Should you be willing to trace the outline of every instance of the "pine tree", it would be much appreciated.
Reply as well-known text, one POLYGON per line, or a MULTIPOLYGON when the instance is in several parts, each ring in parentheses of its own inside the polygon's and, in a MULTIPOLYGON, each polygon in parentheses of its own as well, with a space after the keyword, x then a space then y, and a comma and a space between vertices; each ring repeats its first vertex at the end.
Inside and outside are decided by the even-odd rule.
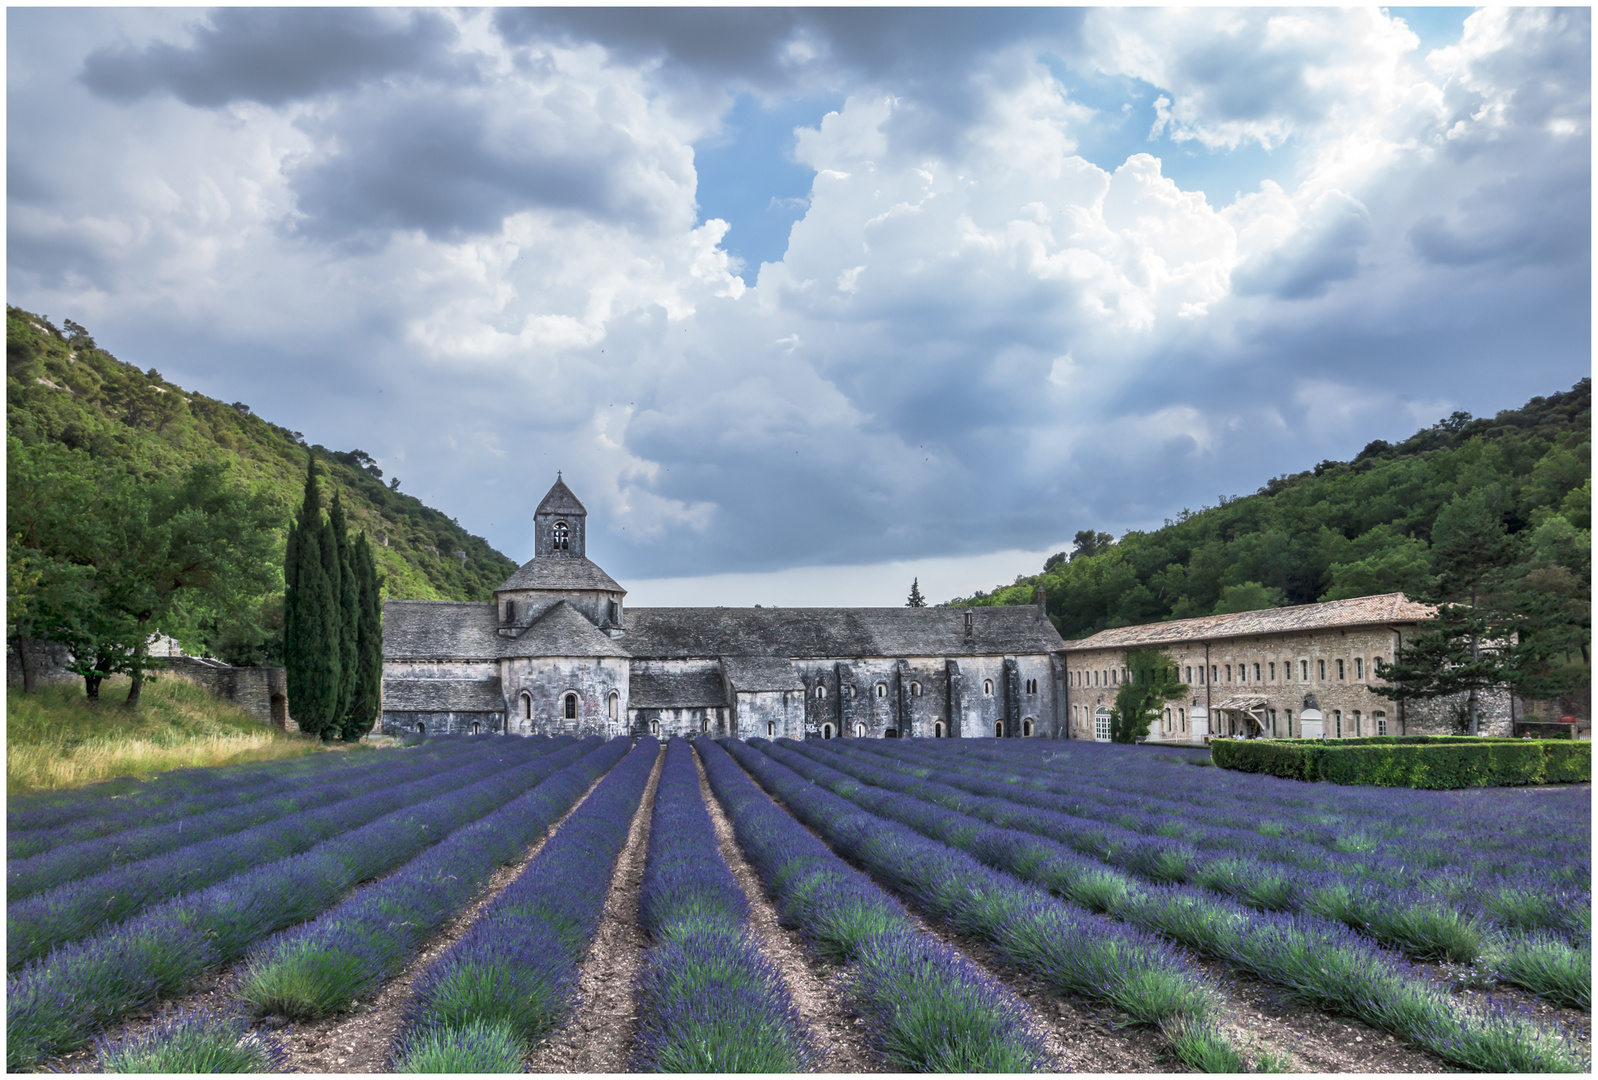
POLYGON ((339 714, 335 712, 341 678, 338 638, 339 615, 335 579, 328 573, 331 557, 323 557, 329 531, 322 519, 314 456, 309 460, 304 499, 297 519, 291 527, 285 562, 285 627, 284 656, 290 709, 302 732, 321 736, 337 723, 339 714))
POLYGON ((382 657, 381 610, 381 580, 377 575, 366 536, 361 532, 351 545, 355 575, 358 581, 357 660, 351 707, 344 724, 343 736, 346 741, 355 741, 371 730, 375 723, 380 706, 382 657))
POLYGON ((353 565, 353 554, 347 533, 347 519, 339 492, 335 490, 329 517, 329 526, 339 577, 339 586, 335 594, 338 598, 339 618, 338 622, 339 640, 340 690, 334 716, 338 718, 338 734, 342 734, 345 721, 349 716, 354 697, 357 668, 359 603, 360 586, 353 565))
POLYGON ((922 608, 928 606, 925 599, 919 588, 918 578, 913 579, 912 589, 907 600, 907 606, 913 608, 922 608))

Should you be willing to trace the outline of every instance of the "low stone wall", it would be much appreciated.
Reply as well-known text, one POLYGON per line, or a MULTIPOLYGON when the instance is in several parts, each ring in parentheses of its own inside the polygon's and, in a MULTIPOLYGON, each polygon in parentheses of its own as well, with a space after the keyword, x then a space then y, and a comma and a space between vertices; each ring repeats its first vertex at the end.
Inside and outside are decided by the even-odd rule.
POLYGON ((217 696, 236 704, 259 721, 290 731, 299 730, 288 708, 285 669, 280 667, 235 667, 213 660, 189 657, 172 657, 166 661, 166 669, 207 689, 217 696))
MULTIPOLYGON (((82 678, 66 668, 72 661, 71 651, 65 646, 57 643, 30 639, 28 649, 37 682, 42 683, 66 683, 76 681, 82 678)), ((7 686, 20 687, 24 684, 21 656, 16 639, 12 639, 7 646, 7 686)))
POLYGON ((426 734, 504 734, 504 712, 454 711, 394 711, 386 710, 381 713, 380 729, 382 734, 388 736, 405 736, 417 734, 419 725, 424 727, 426 734))

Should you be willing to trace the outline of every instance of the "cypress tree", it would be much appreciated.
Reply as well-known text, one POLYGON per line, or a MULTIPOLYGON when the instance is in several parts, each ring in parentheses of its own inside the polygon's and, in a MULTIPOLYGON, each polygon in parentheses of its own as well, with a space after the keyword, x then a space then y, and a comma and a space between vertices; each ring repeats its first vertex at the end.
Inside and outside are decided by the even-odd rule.
POLYGON ((292 525, 285 560, 285 629, 284 652, 289 707, 302 732, 321 736, 337 719, 336 706, 340 678, 336 582, 330 578, 323 548, 328 531, 323 521, 313 455, 309 463, 304 497, 297 521, 292 525))
POLYGON ((347 519, 339 492, 335 490, 330 513, 329 526, 339 578, 339 585, 335 593, 338 600, 339 665, 340 669, 339 697, 333 714, 337 721, 329 736, 342 735, 345 721, 350 713, 356 682, 359 603, 359 584, 353 565, 353 555, 347 532, 347 519))
POLYGON ((351 707, 344 725, 344 739, 354 742, 373 728, 380 708, 382 652, 380 583, 365 534, 361 532, 351 544, 352 560, 358 585, 357 660, 351 707))

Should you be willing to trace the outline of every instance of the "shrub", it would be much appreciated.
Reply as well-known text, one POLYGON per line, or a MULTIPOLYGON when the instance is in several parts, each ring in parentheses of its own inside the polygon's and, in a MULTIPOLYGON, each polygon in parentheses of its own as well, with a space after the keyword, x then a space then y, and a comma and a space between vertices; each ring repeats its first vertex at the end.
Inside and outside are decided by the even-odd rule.
POLYGON ((1221 740, 1211 745, 1215 764, 1238 771, 1263 773, 1289 779, 1324 780, 1339 784, 1406 787, 1442 790, 1484 786, 1520 786, 1553 782, 1583 782, 1590 778, 1591 744, 1561 741, 1438 737, 1403 739, 1374 737, 1331 741, 1221 740))

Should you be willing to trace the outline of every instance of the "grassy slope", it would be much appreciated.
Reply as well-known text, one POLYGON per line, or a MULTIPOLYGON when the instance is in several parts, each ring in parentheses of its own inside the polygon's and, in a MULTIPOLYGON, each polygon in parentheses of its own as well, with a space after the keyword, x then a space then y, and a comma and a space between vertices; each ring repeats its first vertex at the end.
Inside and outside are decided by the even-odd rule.
MULTIPOLYGON (((87 450, 96 456, 124 460, 149 473, 171 475, 200 460, 227 460, 234 477, 256 490, 266 492, 281 509, 285 528, 301 497, 307 449, 293 433, 250 413, 246 406, 221 402, 170 384, 154 369, 144 373, 92 345, 92 339, 65 336, 40 316, 8 306, 7 432, 25 443, 56 441, 87 450)), ((443 514, 390 488, 349 453, 328 452, 317 446, 329 483, 341 491, 353 526, 374 539, 373 550, 389 598, 486 600, 517 564, 443 514)))
POLYGON ((1581 529, 1590 528, 1591 380, 1583 379, 1571 389, 1483 419, 1446 421, 1395 444, 1374 440, 1351 463, 1324 461, 1313 470, 1275 478, 1257 492, 1169 521, 1159 530, 1129 532, 1107 551, 1066 561, 1056 556, 1043 574, 1019 577, 1015 583, 950 604, 1028 604, 1038 583, 1047 588, 1049 613, 1067 638, 1083 637, 1105 628, 1210 613, 1225 587, 1254 581, 1279 590, 1286 604, 1303 604, 1321 599, 1337 586, 1337 567, 1406 549, 1425 553, 1437 512, 1456 495, 1491 487, 1511 534, 1533 526, 1548 513, 1560 513, 1581 529))
POLYGON ((100 708, 88 706, 81 683, 48 684, 29 696, 13 688, 7 691, 7 792, 12 795, 41 790, 73 787, 118 777, 146 778, 153 773, 182 767, 224 765, 322 752, 319 741, 264 725, 238 707, 181 678, 163 676, 144 688, 139 709, 131 712, 119 707, 129 686, 127 679, 114 680, 103 689, 100 708))

